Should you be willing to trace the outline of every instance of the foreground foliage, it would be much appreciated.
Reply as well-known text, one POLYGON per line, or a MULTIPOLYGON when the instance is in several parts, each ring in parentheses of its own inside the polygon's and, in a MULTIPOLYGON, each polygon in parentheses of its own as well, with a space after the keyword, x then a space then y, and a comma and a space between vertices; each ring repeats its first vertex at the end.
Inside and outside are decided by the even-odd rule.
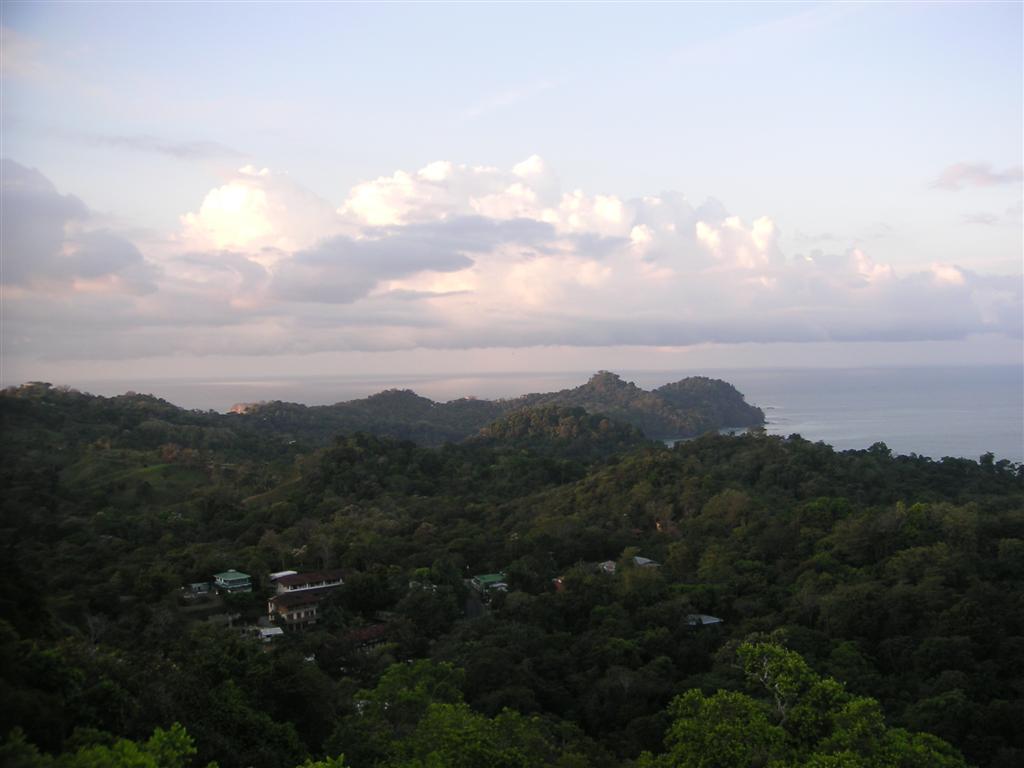
POLYGON ((1024 476, 1018 466, 986 454, 979 461, 893 456, 884 445, 843 453, 798 438, 706 436, 668 450, 609 420, 556 404, 500 422, 475 441, 433 449, 361 433, 316 450, 278 434, 138 396, 107 399, 45 389, 1 399, 0 524, 0 735, 7 735, 6 754, 57 765, 115 764, 120 755, 147 766, 149 741, 160 735, 196 751, 181 757, 190 765, 287 766, 328 759, 351 766, 510 765, 641 765, 916 766, 974 764, 1009 768, 1024 760, 1024 476), (179 588, 229 567, 263 578, 273 570, 342 568, 346 583, 325 602, 319 624, 264 647, 238 630, 267 611, 262 591, 188 603, 179 588), (504 571, 510 591, 481 600, 465 585, 469 575, 504 571), (383 645, 361 646, 358 630, 383 625, 383 645), (721 618, 722 624, 694 625, 697 613, 721 618), (238 615, 232 629, 216 621, 238 615))

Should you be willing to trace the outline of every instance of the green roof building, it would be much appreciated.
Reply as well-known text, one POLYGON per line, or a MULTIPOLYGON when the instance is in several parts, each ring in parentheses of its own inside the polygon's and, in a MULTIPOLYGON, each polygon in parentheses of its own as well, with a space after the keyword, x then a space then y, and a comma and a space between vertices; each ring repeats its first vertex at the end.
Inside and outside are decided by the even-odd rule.
POLYGON ((481 592, 486 592, 492 590, 503 591, 507 591, 508 586, 505 581, 506 575, 502 572, 497 573, 481 574, 475 576, 471 579, 471 583, 474 588, 481 592))
POLYGON ((214 575, 214 582, 217 587, 222 590, 230 593, 239 592, 252 592, 252 581, 249 575, 233 569, 214 575))

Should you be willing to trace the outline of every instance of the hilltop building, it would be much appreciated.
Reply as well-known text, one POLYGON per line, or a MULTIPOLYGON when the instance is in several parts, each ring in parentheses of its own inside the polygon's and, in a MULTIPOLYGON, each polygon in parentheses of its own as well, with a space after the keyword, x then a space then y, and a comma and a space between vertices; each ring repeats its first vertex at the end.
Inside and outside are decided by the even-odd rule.
POLYGON ((230 568, 230 570, 220 573, 214 575, 214 583, 218 589, 229 593, 242 592, 252 592, 252 581, 250 575, 244 573, 230 568))
POLYGON ((292 571, 272 575, 272 580, 276 582, 276 594, 268 600, 268 615, 273 623, 293 628, 302 628, 316 623, 320 616, 320 602, 333 590, 343 585, 344 581, 340 571, 319 571, 300 573, 292 571))
POLYGON ((275 579, 276 585, 276 593, 280 595, 288 593, 317 589, 327 589, 341 586, 344 582, 341 571, 337 570, 330 571, 318 571, 302 573, 286 572, 275 579))

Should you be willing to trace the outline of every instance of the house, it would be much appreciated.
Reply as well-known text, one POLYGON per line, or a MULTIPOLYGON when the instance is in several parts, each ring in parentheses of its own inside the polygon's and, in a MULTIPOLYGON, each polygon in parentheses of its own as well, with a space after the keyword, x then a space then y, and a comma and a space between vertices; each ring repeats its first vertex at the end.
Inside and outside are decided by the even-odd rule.
POLYGON ((703 614, 688 614, 686 617, 687 624, 691 627, 696 627, 714 625, 723 623, 723 619, 714 616, 703 614))
POLYGON ((269 574, 269 580, 272 582, 276 582, 280 578, 284 576, 293 575, 297 574, 297 571, 291 570, 281 570, 283 571, 276 572, 269 574))
POLYGON ((338 570, 330 571, 317 571, 301 573, 283 573, 276 578, 276 593, 279 595, 309 590, 335 588, 343 585, 342 573, 338 570))
POLYGON ((268 614, 271 620, 277 624, 295 628, 305 627, 316 623, 319 617, 319 603, 330 589, 323 590, 303 590, 275 595, 268 600, 268 614))
POLYGON ((482 593, 493 591, 507 592, 508 586, 505 581, 506 575, 501 571, 496 573, 480 574, 473 576, 470 583, 473 588, 482 593))
POLYGON ((196 582, 182 588, 185 599, 189 600, 209 596, 213 590, 213 585, 209 582, 196 582))
POLYGON ((607 574, 615 574, 616 572, 617 566, 616 562, 612 560, 602 562, 599 566, 601 571, 607 574))
POLYGON ((384 643, 390 628, 385 624, 372 624, 367 626, 358 628, 349 632, 344 636, 344 640, 352 643, 354 647, 365 651, 384 643))
POLYGON ((319 602, 330 592, 344 584, 340 570, 298 573, 294 572, 284 572, 272 575, 276 584, 276 594, 268 600, 268 614, 272 620, 290 627, 302 627, 315 624, 319 616, 319 602))
POLYGON ((279 627, 258 627, 258 636, 262 643, 268 643, 281 636, 284 634, 283 629, 279 627))
POLYGON ((661 564, 651 559, 640 556, 633 556, 633 562, 636 567, 651 568, 657 568, 661 567, 661 564))
POLYGON ((252 592, 252 581, 249 575, 233 569, 230 570, 220 573, 214 575, 214 582, 217 588, 223 591, 231 593, 240 592, 252 592))

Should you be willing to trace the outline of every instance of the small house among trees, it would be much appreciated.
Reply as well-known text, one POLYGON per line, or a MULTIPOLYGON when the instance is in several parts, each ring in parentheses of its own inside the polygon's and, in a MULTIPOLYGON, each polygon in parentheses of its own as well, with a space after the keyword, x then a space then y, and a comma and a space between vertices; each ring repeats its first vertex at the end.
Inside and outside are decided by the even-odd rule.
POLYGON ((245 592, 252 592, 252 581, 250 575, 244 573, 233 569, 228 570, 214 575, 214 582, 217 588, 228 593, 245 592))
POLYGON ((486 593, 492 591, 508 591, 508 585, 505 580, 507 575, 502 572, 481 574, 473 576, 470 582, 474 589, 482 593, 486 593))

